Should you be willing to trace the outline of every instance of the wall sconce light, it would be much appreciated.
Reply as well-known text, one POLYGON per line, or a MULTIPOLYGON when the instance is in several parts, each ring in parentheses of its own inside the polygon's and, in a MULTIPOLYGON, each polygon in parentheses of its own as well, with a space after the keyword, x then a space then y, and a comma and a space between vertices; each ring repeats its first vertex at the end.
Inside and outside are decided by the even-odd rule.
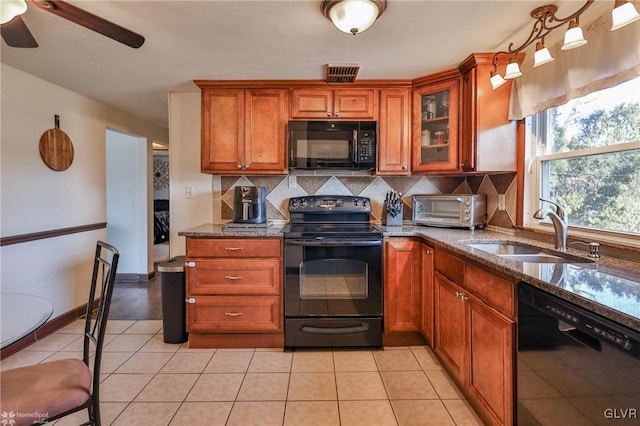
POLYGON ((26 12, 27 8, 27 3, 23 0, 2 0, 0 3, 0 24, 4 24, 10 21, 17 16, 22 14, 26 12))
POLYGON ((324 16, 331 20, 338 29, 343 32, 355 35, 365 31, 372 26, 377 19, 386 10, 386 0, 323 0, 321 4, 321 9, 324 16))
POLYGON ((612 11, 612 18, 613 22, 611 32, 633 22, 640 20, 640 13, 635 9, 634 5, 626 0, 616 0, 615 3, 614 8, 612 11))
MULTIPOLYGON (((582 13, 593 4, 595 0, 587 0, 584 5, 570 15, 564 18, 558 18, 556 14, 558 7, 552 4, 541 6, 531 11, 530 16, 535 20, 529 36, 519 47, 514 48, 514 42, 510 43, 506 50, 495 53, 493 59, 493 69, 490 73, 490 80, 494 90, 503 85, 506 80, 522 76, 517 60, 517 55, 527 47, 536 42, 536 47, 534 57, 534 68, 555 60, 544 45, 544 38, 552 31, 569 22, 568 29, 565 34, 564 43, 560 50, 567 50, 588 44, 584 38, 582 30, 579 26, 579 18, 582 13), (504 77, 497 72, 498 59, 499 55, 509 55, 512 60, 507 64, 504 77)), ((640 20, 640 15, 631 2, 624 0, 616 0, 612 14, 613 24, 611 30, 615 30, 630 23, 640 20)))

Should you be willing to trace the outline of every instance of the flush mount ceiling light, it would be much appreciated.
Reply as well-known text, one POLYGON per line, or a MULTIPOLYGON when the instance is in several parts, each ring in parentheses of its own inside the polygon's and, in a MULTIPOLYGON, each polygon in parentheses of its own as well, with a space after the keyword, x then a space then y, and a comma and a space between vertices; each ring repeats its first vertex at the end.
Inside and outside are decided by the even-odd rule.
POLYGON ((341 31, 347 33, 355 34, 363 32, 370 28, 377 19, 386 10, 386 0, 323 0, 321 4, 321 9, 324 16, 331 20, 336 27, 341 31))
POLYGON ((26 12, 27 8, 27 3, 23 0, 2 0, 0 3, 0 24, 4 24, 12 20, 13 18, 26 12))
MULTIPOLYGON (((559 7, 551 4, 539 7, 531 11, 530 16, 535 20, 528 38, 516 49, 513 42, 509 44, 507 50, 495 53, 493 60, 493 69, 490 73, 490 79, 494 90, 503 85, 505 80, 516 78, 522 75, 517 60, 518 54, 532 44, 536 43, 533 66, 537 67, 555 60, 544 45, 544 38, 552 31, 569 23, 561 50, 568 50, 588 44, 583 35, 582 30, 579 26, 579 18, 582 13, 593 4, 595 0, 587 0, 585 4, 569 16, 562 18, 556 16, 559 7), (504 77, 497 72, 498 58, 502 55, 508 55, 511 59, 507 65, 504 77)), ((611 30, 615 30, 630 23, 640 20, 640 15, 632 4, 625 0, 616 0, 612 14, 613 24, 611 30)))

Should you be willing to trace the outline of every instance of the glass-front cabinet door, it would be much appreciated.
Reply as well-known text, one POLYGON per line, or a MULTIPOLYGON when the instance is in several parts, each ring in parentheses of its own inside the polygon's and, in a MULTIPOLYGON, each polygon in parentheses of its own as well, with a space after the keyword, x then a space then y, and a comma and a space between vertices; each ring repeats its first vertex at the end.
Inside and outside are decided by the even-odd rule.
POLYGON ((430 172, 459 171, 458 149, 459 83, 458 79, 439 83, 431 84, 415 89, 413 93, 413 143, 412 172, 430 172))

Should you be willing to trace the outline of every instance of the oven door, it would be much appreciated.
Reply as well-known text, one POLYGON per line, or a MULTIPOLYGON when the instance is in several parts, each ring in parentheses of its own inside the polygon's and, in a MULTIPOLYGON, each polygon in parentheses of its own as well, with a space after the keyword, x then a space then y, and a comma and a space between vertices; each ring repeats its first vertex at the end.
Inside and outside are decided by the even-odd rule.
POLYGON ((328 317, 382 317, 382 241, 378 239, 372 240, 362 239, 354 240, 338 238, 316 240, 301 239, 285 240, 285 317, 293 318, 328 317))

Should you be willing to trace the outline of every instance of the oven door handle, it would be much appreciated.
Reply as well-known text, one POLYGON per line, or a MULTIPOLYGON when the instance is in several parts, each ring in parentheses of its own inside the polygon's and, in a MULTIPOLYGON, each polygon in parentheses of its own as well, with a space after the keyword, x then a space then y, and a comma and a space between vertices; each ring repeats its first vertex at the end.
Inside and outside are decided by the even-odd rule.
POLYGON ((326 246, 354 247, 361 247, 382 246, 382 240, 338 240, 330 239, 332 240, 325 239, 327 240, 319 240, 315 241, 311 240, 286 240, 284 245, 299 246, 309 246, 313 247, 326 246))
POLYGON ((368 324, 362 323, 358 325, 349 326, 343 327, 321 327, 309 326, 305 325, 300 328, 301 332, 316 334, 348 334, 355 333, 366 332, 369 328, 368 324))

